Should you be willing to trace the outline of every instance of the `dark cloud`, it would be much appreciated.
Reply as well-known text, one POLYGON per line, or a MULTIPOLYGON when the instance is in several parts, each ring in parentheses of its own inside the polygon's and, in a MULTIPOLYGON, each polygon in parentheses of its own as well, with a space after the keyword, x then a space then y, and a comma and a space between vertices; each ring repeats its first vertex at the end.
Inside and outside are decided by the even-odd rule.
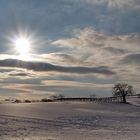
POLYGON ((140 65, 140 53, 136 54, 130 54, 124 57, 122 61, 123 63, 132 64, 140 65))
POLYGON ((105 66, 95 67, 74 67, 66 66, 68 67, 62 66, 54 65, 47 63, 42 62, 24 61, 13 59, 6 59, 4 60, 0 60, 0 66, 3 67, 12 67, 23 68, 36 71, 52 71, 68 73, 78 73, 83 74, 94 73, 108 75, 113 75, 116 73, 114 72, 113 71, 109 69, 110 68, 105 66))
POLYGON ((0 69, 0 73, 11 72, 13 70, 9 69, 0 69))
POLYGON ((126 52, 126 50, 117 48, 110 47, 106 47, 103 49, 111 53, 116 54, 125 54, 126 52))
MULTIPOLYGON (((60 54, 57 53, 52 55, 54 55, 54 57, 57 57, 63 60, 62 61, 71 62, 71 63, 74 63, 75 61, 78 61, 78 60, 76 60, 76 58, 73 56, 72 55, 68 55, 69 54, 59 53, 60 54)), ((52 56, 53 57, 53 56, 52 56)), ((80 60, 79 60, 80 61, 80 60)))
POLYGON ((29 74, 25 73, 10 73, 9 76, 31 76, 29 74))

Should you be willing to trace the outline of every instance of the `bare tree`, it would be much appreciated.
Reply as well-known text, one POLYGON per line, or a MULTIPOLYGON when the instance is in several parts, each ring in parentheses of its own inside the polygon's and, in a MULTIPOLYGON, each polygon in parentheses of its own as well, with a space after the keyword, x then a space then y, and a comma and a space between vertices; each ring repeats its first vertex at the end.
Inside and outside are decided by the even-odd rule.
POLYGON ((51 95, 50 98, 53 99, 57 99, 57 95, 51 95))
POLYGON ((59 94, 57 95, 58 94, 50 96, 51 99, 60 99, 66 97, 62 94, 59 94))
POLYGON ((58 94, 57 97, 59 99, 61 99, 65 97, 63 94, 58 94))
POLYGON ((127 95, 131 95, 134 94, 134 91, 132 86, 125 83, 119 83, 115 85, 114 85, 112 94, 116 97, 120 97, 123 103, 126 103, 126 97, 127 95))

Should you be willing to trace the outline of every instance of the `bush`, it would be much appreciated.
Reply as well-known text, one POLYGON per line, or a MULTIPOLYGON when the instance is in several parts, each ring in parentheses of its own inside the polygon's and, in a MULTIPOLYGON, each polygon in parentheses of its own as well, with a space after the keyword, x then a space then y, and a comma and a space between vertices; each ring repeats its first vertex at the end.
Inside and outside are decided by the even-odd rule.
POLYGON ((52 99, 43 98, 42 100, 41 98, 41 102, 52 102, 54 100, 52 99))
POLYGON ((18 99, 17 99, 12 103, 22 103, 22 101, 18 99))
POLYGON ((29 100, 25 100, 24 103, 31 103, 31 101, 29 100))

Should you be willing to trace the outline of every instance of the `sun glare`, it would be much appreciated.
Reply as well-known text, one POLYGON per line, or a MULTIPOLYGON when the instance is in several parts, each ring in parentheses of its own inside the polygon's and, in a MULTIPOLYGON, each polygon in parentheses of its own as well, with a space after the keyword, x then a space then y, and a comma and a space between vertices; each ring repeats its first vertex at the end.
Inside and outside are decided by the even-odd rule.
POLYGON ((20 56, 21 55, 28 55, 29 51, 30 51, 30 47, 31 45, 29 40, 25 38, 19 38, 15 40, 15 45, 16 49, 20 56))
POLYGON ((19 58, 17 59, 28 60, 30 59, 31 61, 30 57, 31 43, 29 39, 24 37, 18 37, 20 38, 16 38, 14 42, 14 44, 16 52, 18 55, 17 57, 19 58))

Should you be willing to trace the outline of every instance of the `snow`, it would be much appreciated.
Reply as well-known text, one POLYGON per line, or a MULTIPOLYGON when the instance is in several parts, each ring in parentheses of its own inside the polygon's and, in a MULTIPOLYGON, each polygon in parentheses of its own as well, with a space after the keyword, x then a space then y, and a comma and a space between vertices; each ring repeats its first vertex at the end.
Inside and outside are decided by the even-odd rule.
POLYGON ((136 97, 127 97, 127 101, 131 104, 138 106, 140 106, 140 98, 136 97))
POLYGON ((140 107, 138 103, 139 98, 130 101, 132 104, 112 103, 98 103, 78 102, 80 103, 72 102, 45 103, 28 103, 30 104, 24 103, 14 104, 10 103, 6 104, 0 104, 0 140, 103 140, 113 140, 111 139, 118 140, 140 140, 140 107), (134 102, 137 99, 137 105, 133 104, 134 102))

